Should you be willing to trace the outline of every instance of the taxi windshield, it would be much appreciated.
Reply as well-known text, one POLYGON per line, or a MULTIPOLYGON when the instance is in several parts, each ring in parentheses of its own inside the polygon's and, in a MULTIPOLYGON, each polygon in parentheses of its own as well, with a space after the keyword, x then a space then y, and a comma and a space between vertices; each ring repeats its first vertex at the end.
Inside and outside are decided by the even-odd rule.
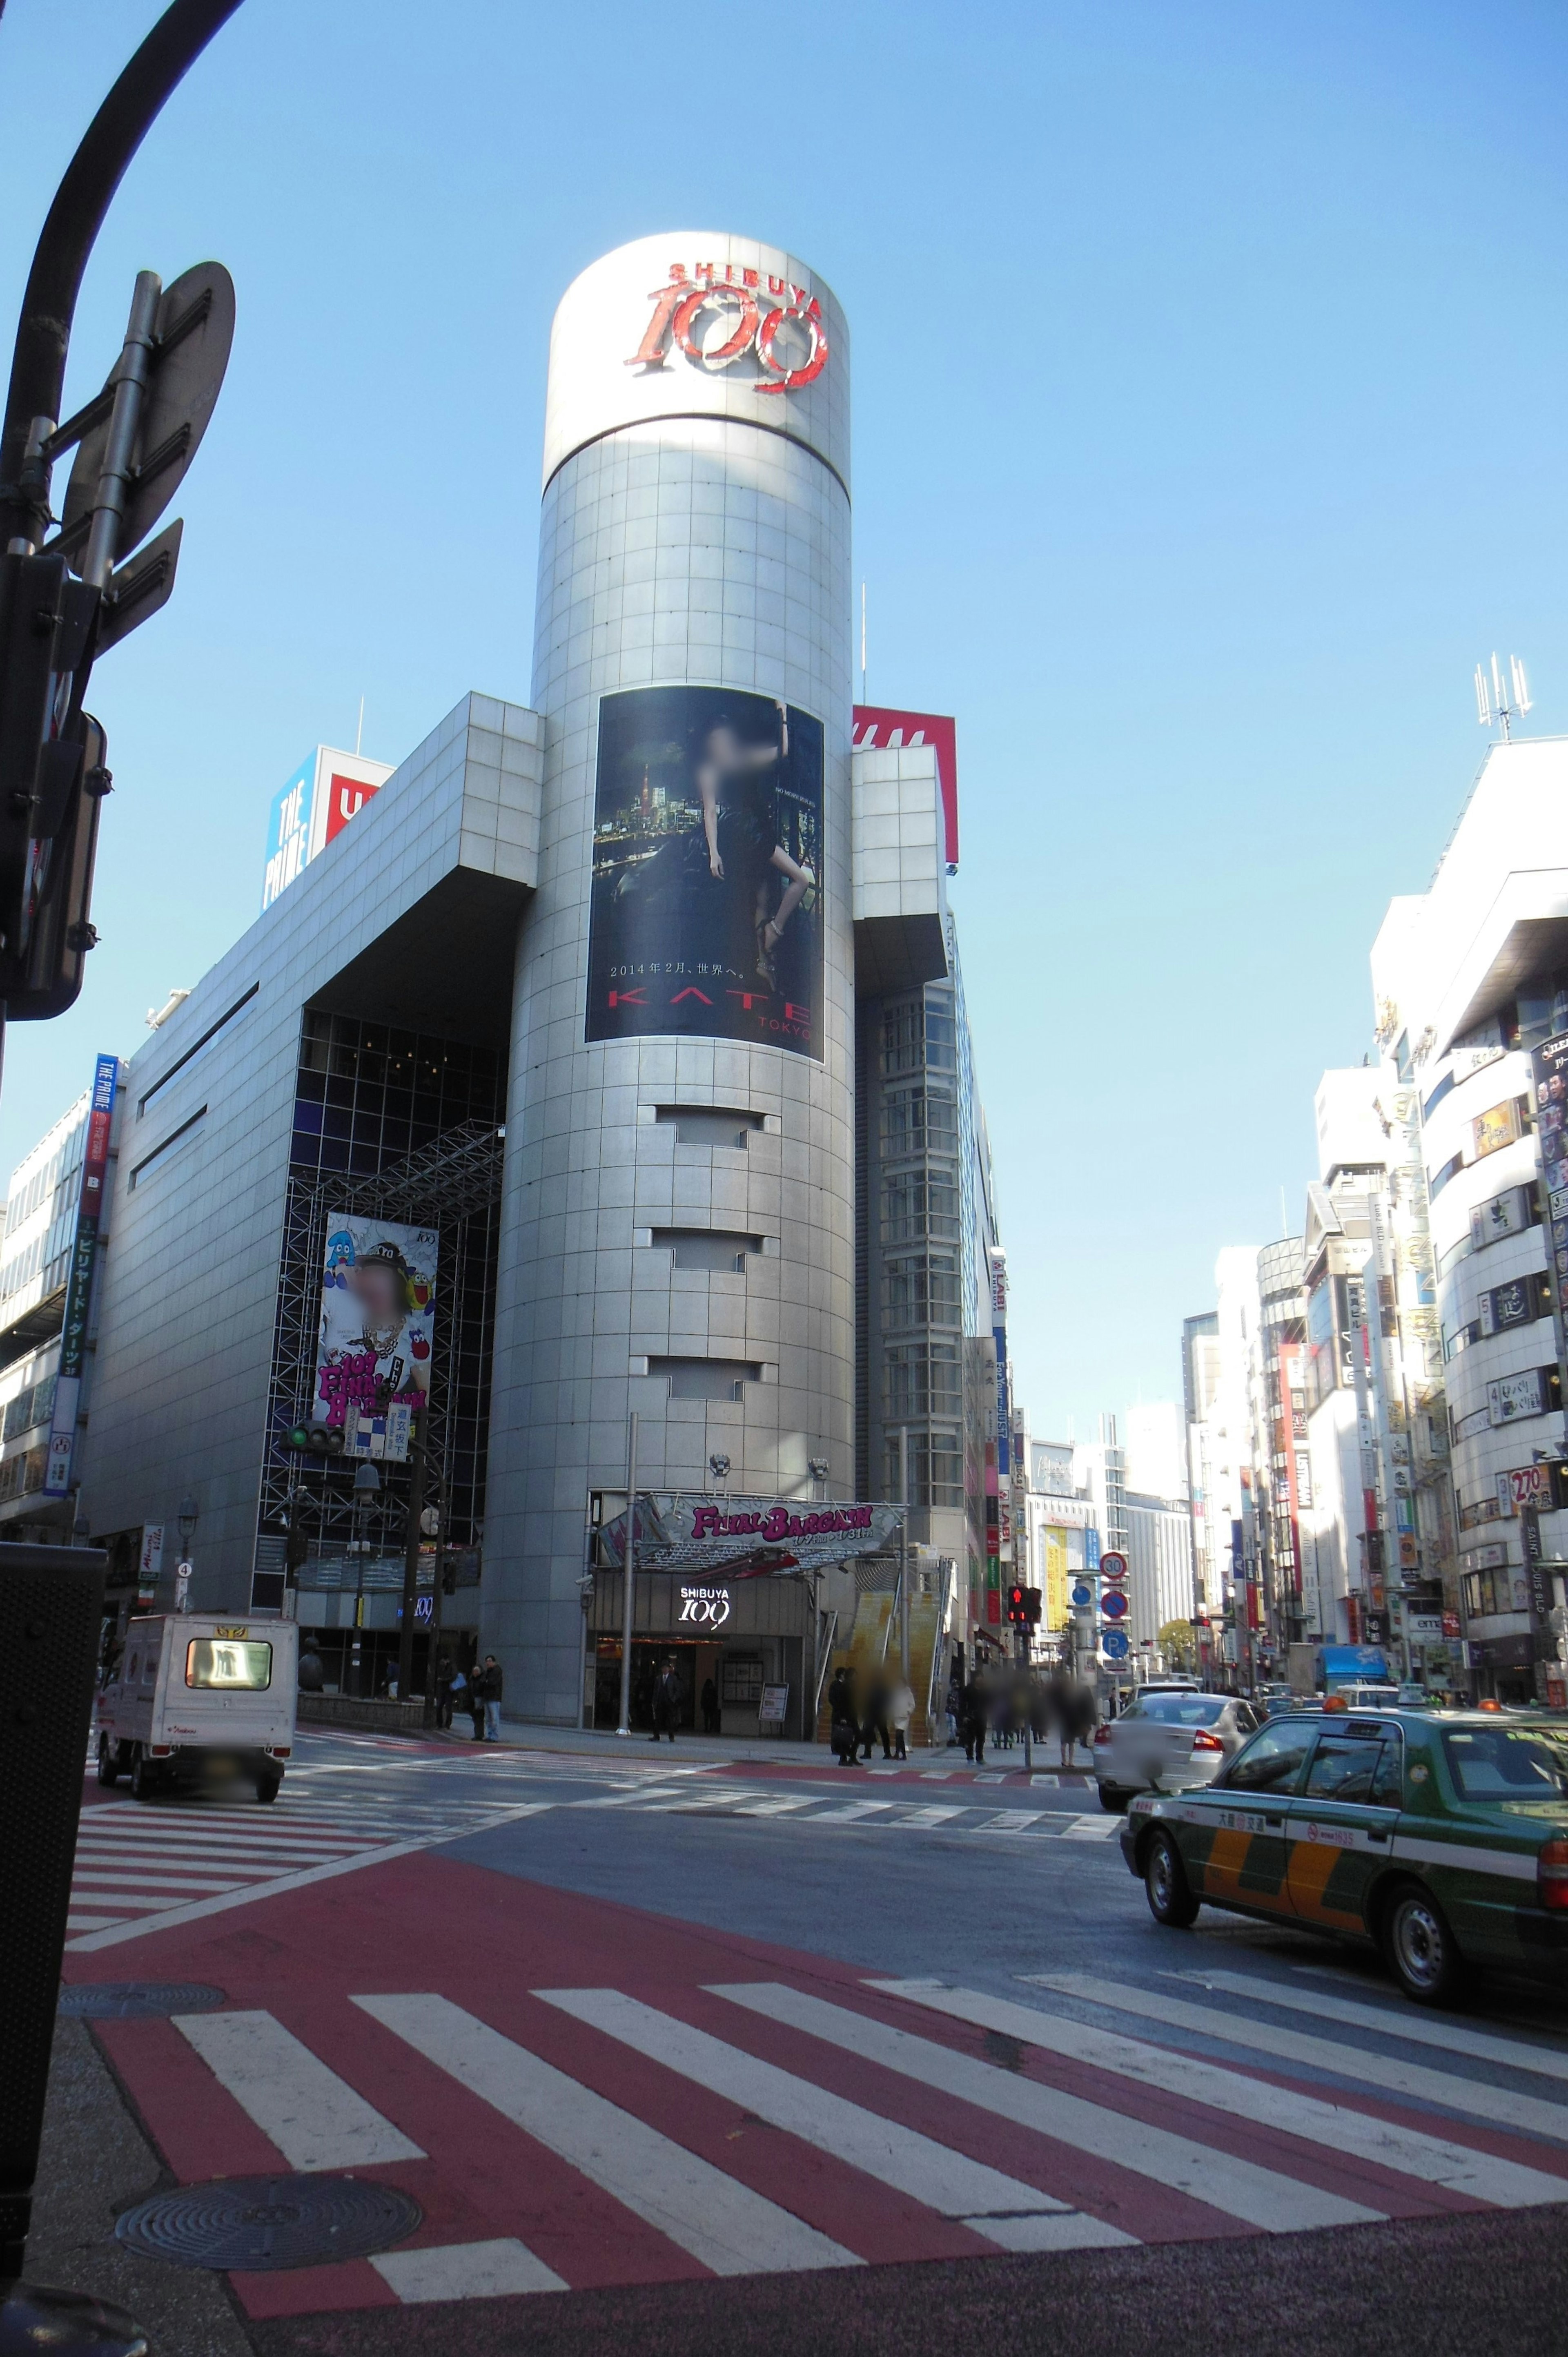
POLYGON ((1444 1730, 1443 1739, 1448 1762, 1460 1793, 1469 1799, 1554 1800, 1568 1797, 1568 1728, 1498 1727, 1444 1730))

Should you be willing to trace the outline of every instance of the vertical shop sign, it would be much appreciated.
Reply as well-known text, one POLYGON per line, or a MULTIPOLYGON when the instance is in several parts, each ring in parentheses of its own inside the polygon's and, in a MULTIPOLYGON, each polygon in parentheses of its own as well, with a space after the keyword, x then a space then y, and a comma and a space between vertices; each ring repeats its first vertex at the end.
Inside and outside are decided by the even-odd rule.
POLYGON ((119 1068, 116 1055, 101 1055, 97 1060, 88 1120, 81 1191, 69 1275, 58 1378, 43 1494, 60 1499, 70 1494, 91 1294, 105 1196, 110 1143, 119 1068))
POLYGON ((1541 1217, 1548 1239, 1552 1275, 1552 1318, 1560 1370, 1568 1369, 1568 1331, 1564 1323, 1563 1297, 1568 1283, 1568 1034, 1561 1034, 1531 1050, 1530 1067, 1541 1160, 1541 1217))

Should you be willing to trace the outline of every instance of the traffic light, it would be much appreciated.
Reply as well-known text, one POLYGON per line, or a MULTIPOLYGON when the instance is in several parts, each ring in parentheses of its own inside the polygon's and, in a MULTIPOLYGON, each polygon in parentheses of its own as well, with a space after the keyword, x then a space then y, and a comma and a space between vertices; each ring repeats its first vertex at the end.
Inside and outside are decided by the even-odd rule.
POLYGON ((286 1434, 285 1448, 292 1452, 340 1458, 344 1448, 343 1427, 317 1423, 296 1425, 286 1434))
POLYGON ((1038 1626, 1042 1620, 1043 1602, 1042 1591, 1037 1587, 1027 1587, 1025 1591, 1026 1623, 1031 1626, 1038 1626))
POLYGON ((1026 1625, 1028 1618, 1026 1598, 1027 1591, 1020 1585, 1013 1585, 1007 1589, 1006 1620, 1010 1625, 1020 1626, 1026 1625))
POLYGON ((47 553, 0 556, 0 991, 10 1019, 43 1019, 66 1012, 81 990, 85 953, 96 942, 89 914, 100 805, 111 784, 102 727, 81 710, 100 615, 102 592, 71 576, 64 557, 47 553))

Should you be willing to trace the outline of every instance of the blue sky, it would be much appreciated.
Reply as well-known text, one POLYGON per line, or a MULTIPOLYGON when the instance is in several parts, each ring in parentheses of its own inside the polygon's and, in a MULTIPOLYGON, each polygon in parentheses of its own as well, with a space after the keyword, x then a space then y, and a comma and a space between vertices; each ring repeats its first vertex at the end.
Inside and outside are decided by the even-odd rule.
MULTIPOLYGON (((88 986, 70 1017, 10 1032, 0 1114, 1 1171, 85 1083, 98 1048, 134 1049, 145 1009, 201 974, 254 914, 267 801, 317 740, 350 744, 363 694, 366 751, 395 761, 471 686, 527 701, 542 406, 550 312, 575 271, 617 242, 670 227, 733 228, 790 246, 837 288, 854 330, 856 568, 869 582, 871 697, 958 716, 964 858, 954 891, 1009 1249, 1019 1391, 1039 1432, 1176 1390, 1181 1316, 1208 1304, 1216 1249, 1278 1233, 1282 1185, 1297 1225, 1319 1071, 1359 1058, 1370 1033, 1366 954, 1388 897, 1423 886, 1483 752, 1468 675, 1494 646, 1530 661, 1541 731, 1568 730, 1564 435, 1567 19, 1555 5, 1378 0, 1083 0, 1081 5, 510 7, 494 0, 247 0, 154 130, 110 214, 79 308, 70 394, 85 399, 114 356, 134 270, 222 258, 238 282, 240 323, 227 389, 178 505, 188 527, 175 599, 96 675, 117 787, 106 811, 88 986)), ((157 10, 150 0, 12 0, 0 32, 0 320, 13 320, 38 221, 92 106, 157 10)))

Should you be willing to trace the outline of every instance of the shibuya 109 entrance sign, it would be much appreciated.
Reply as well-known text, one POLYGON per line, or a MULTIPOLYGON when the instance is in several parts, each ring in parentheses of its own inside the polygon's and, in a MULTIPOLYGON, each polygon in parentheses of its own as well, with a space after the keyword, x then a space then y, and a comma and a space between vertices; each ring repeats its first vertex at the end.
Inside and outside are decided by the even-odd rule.
POLYGON ((806 288, 790 283, 785 276, 737 264, 671 262, 667 284, 650 292, 651 310, 640 343, 626 365, 646 371, 663 370, 676 355, 707 373, 741 365, 755 370, 757 391, 779 395, 813 384, 829 364, 830 347, 820 300, 806 288))
MULTIPOLYGON (((737 1496, 722 1499, 687 1493, 639 1494, 637 1527, 637 1566, 639 1571, 679 1569, 725 1570, 739 1577, 819 1567, 887 1550, 897 1541, 903 1509, 896 1505, 855 1502, 807 1505, 799 1501, 737 1496)), ((603 1528, 600 1536, 607 1555, 617 1564, 625 1560, 626 1516, 624 1512, 603 1528)))

